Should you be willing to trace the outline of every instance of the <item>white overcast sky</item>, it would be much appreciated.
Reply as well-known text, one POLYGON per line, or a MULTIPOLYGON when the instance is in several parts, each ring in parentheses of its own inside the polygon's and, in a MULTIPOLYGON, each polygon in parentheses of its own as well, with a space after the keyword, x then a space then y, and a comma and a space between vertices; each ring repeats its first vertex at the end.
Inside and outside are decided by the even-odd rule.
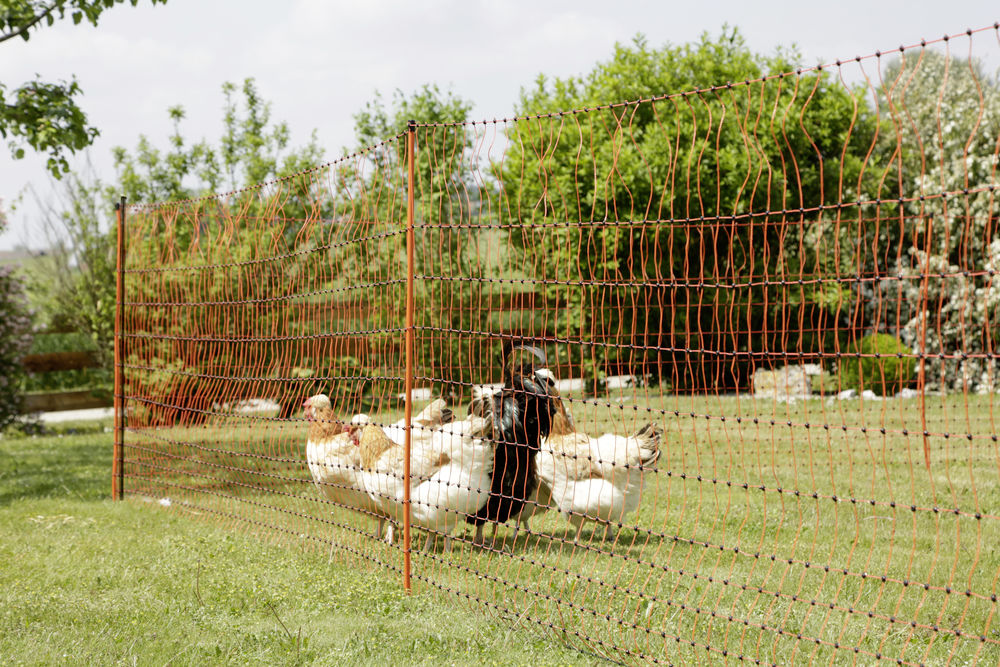
MULTIPOLYGON (((222 82, 255 77, 263 97, 273 103, 273 118, 289 122, 296 146, 315 128, 329 160, 338 157, 342 146, 352 144, 352 115, 378 90, 387 95, 397 88, 410 91, 425 83, 436 83, 475 103, 475 118, 509 116, 521 87, 531 84, 539 72, 560 77, 584 73, 609 56, 616 41, 628 42, 639 31, 654 45, 694 41, 704 30, 716 35, 724 22, 740 27, 752 49, 771 54, 778 45, 798 45, 804 66, 852 57, 993 24, 1000 16, 997 0, 842 0, 833 3, 796 0, 666 0, 646 2, 627 0, 286 0, 174 0, 154 7, 142 0, 139 7, 119 6, 104 14, 98 27, 61 22, 36 32, 28 43, 13 39, 0 46, 0 80, 11 89, 38 74, 46 80, 78 78, 84 92, 79 102, 101 134, 89 153, 99 177, 114 178, 110 150, 116 144, 132 148, 141 133, 163 147, 169 128, 166 107, 180 103, 188 113, 182 134, 190 140, 217 139, 221 130, 222 82)), ((18 162, 0 145, 0 197, 6 210, 29 183, 44 193, 49 189, 43 158, 34 155, 18 162)), ((10 215, 11 226, 0 238, 0 251, 24 243, 37 249, 45 244, 36 208, 27 201, 10 215)), ((980 43, 997 37, 994 32, 977 37, 980 43)))

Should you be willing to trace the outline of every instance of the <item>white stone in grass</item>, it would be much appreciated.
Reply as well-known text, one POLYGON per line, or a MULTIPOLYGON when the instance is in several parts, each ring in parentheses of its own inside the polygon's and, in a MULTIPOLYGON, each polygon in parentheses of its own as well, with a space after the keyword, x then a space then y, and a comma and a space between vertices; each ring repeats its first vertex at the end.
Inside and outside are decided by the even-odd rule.
POLYGON ((867 390, 867 389, 862 392, 861 396, 863 400, 879 401, 883 400, 881 396, 876 395, 872 390, 867 390))
POLYGON ((158 501, 161 506, 168 507, 169 507, 173 504, 169 498, 162 498, 158 501))
MULTIPOLYGON (((414 388, 411 390, 412 394, 412 400, 418 401, 431 400, 433 396, 431 388, 414 388)), ((405 400, 406 396, 405 392, 403 393, 397 394, 397 398, 401 400, 405 400)))
POLYGON ((847 389, 842 391, 841 391, 835 395, 829 397, 826 402, 827 405, 833 405, 836 401, 849 400, 856 398, 858 393, 853 389, 847 389))
POLYGON ((760 398, 771 398, 779 402, 792 402, 796 399, 802 399, 809 398, 811 394, 811 385, 810 374, 804 366, 787 366, 774 370, 758 369, 752 377, 753 396, 760 398))
POLYGON ((634 387, 639 385, 639 379, 634 375, 620 375, 618 376, 607 376, 605 380, 605 385, 607 389, 621 389, 629 387, 634 387))
POLYGON ((281 409, 281 405, 270 399, 255 398, 241 401, 236 404, 233 411, 240 414, 257 414, 277 411, 281 409))
POLYGON ((823 371, 821 364, 802 364, 800 367, 804 373, 808 376, 817 376, 822 375, 823 371))
POLYGON ((910 399, 918 397, 920 394, 920 392, 914 389, 908 388, 904 388, 896 394, 896 398, 905 399, 910 399))

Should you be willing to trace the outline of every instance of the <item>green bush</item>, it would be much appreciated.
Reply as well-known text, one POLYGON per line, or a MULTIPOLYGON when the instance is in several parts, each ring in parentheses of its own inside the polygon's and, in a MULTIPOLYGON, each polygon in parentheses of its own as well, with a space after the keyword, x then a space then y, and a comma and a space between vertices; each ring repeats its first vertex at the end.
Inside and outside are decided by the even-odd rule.
POLYGON ((810 376, 811 392, 817 395, 829 395, 838 393, 840 390, 838 383, 838 378, 833 374, 824 370, 817 375, 810 376))
POLYGON ((22 407, 25 372, 20 362, 22 357, 28 352, 32 343, 31 333, 32 327, 23 285, 10 269, 0 266, 0 431, 17 419, 22 407))
POLYGON ((873 334, 864 337, 849 346, 839 365, 840 385, 842 389, 871 390, 880 395, 891 395, 912 384, 915 376, 916 362, 911 349, 907 347, 897 338, 888 334, 873 334))

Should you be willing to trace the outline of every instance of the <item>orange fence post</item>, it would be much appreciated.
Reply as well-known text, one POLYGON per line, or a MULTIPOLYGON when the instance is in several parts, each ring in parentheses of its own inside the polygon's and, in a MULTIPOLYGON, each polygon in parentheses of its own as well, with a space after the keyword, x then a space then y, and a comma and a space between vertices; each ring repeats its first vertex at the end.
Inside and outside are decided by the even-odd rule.
POLYGON ((406 592, 411 592, 411 533, 410 516, 411 510, 410 497, 412 406, 414 339, 414 258, 415 253, 414 222, 415 196, 414 192, 415 170, 415 121, 408 121, 407 143, 407 166, 408 170, 407 193, 407 232, 406 236, 407 250, 406 317, 405 342, 405 439, 403 537, 404 563, 403 574, 403 585, 406 592))
POLYGON ((116 501, 124 498, 124 410, 123 345, 122 340, 123 320, 125 245, 126 197, 122 196, 120 202, 116 204, 117 222, 117 260, 116 283, 116 305, 114 351, 114 415, 115 425, 114 456, 112 476, 112 496, 116 501))
POLYGON ((933 218, 929 215, 926 220, 923 276, 921 288, 921 317, 918 380, 919 404, 925 465, 929 473, 931 469, 929 435, 927 427, 926 410, 926 369, 927 347, 927 328, 930 315, 928 309, 928 299, 929 279, 931 271, 930 261, 931 253, 931 235, 933 218))

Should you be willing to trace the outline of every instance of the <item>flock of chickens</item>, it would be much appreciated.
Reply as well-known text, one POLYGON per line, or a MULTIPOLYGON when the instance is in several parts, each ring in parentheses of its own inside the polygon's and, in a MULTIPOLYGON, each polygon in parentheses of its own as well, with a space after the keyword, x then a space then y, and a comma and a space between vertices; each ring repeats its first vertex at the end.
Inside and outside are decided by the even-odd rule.
MULTIPOLYGON (((438 534, 445 536, 444 550, 450 550, 450 537, 463 523, 475 526, 474 544, 483 545, 483 525, 492 523, 494 540, 497 525, 513 520, 515 543, 519 525, 554 507, 576 528, 576 541, 586 520, 605 525, 604 537, 639 505, 643 484, 643 470, 654 467, 659 457, 663 429, 649 423, 631 437, 607 434, 595 439, 578 431, 555 387, 555 378, 545 366, 544 354, 536 348, 523 346, 512 349, 506 358, 503 389, 473 400, 466 418, 458 422, 443 400, 436 400, 411 420, 410 495, 412 525, 427 531, 426 550, 438 534)), ((309 470, 320 492, 333 503, 366 512, 378 520, 378 532, 391 542, 395 524, 402 523, 406 482, 404 446, 406 431, 404 420, 385 427, 373 423, 366 415, 356 415, 346 424, 335 417, 328 396, 320 394, 305 401, 305 417, 310 421, 306 454, 309 470)))

